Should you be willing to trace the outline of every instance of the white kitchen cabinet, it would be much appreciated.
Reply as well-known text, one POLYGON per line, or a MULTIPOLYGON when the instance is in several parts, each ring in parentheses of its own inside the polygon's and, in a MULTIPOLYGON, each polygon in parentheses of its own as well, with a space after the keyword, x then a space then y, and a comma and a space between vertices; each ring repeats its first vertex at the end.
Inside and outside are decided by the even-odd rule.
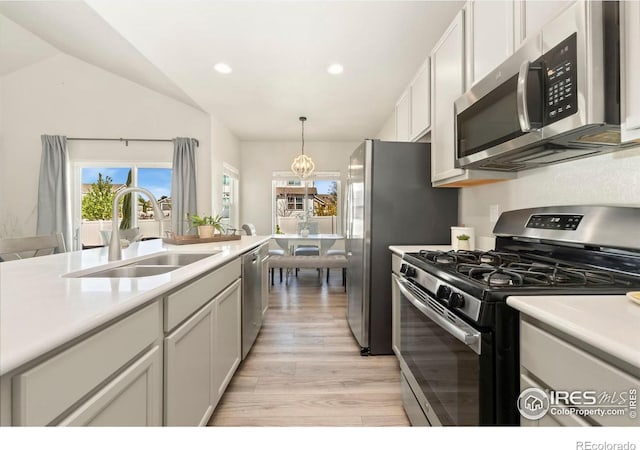
MULTIPOLYGON (((598 393, 619 394, 624 393, 631 398, 630 388, 637 390, 640 385, 640 379, 629 373, 603 360, 600 356, 587 351, 588 347, 579 348, 580 343, 567 342, 553 327, 542 329, 539 325, 529 322, 526 317, 520 323, 520 364, 521 390, 530 387, 538 387, 555 391, 594 391, 598 393)), ((538 421, 521 420, 522 425, 562 426, 591 425, 618 426, 640 426, 640 419, 631 417, 627 415, 617 416, 599 416, 593 415, 583 418, 575 414, 563 415, 548 414, 538 421)))
POLYGON ((432 51, 431 56, 431 181, 433 186, 440 187, 462 187, 495 182, 515 177, 515 173, 460 169, 455 166, 455 117, 454 102, 465 90, 466 65, 465 58, 465 23, 466 5, 456 16, 432 51))
POLYGON ((400 307, 400 292, 395 280, 397 278, 396 274, 391 276, 392 296, 391 300, 392 302, 392 349, 396 356, 400 357, 400 316, 401 312, 400 307))
POLYGON ((467 2, 466 15, 466 23, 468 40, 467 65, 467 85, 470 86, 483 78, 505 60, 513 53, 515 40, 514 29, 514 0, 494 0, 476 1, 467 2))
MULTIPOLYGON (((162 312, 159 302, 155 302, 138 311, 23 372, 12 377, 12 424, 22 426, 42 426, 57 423, 73 405, 89 395, 117 373, 128 367, 137 355, 161 341, 161 328, 162 312)), ((139 406, 145 409, 146 403, 139 406)))
POLYGON ((640 139, 640 84, 637 80, 640 69, 640 3, 630 1, 628 2, 620 2, 621 16, 621 34, 620 38, 621 66, 621 137, 623 142, 640 139))
POLYGON ((538 33, 542 27, 544 25, 555 17, 570 4, 576 2, 573 0, 547 0, 543 1, 535 0, 522 0, 514 2, 514 19, 515 31, 518 45, 515 47, 519 47, 522 42, 528 38, 538 33))
POLYGON ((64 419, 59 425, 64 426, 162 426, 162 366, 161 351, 159 347, 155 346, 103 388, 89 400, 64 419))
POLYGON ((411 101, 410 88, 408 88, 403 94, 396 105, 396 140, 405 142, 410 140, 411 132, 411 101))
POLYGON ((454 167, 454 141, 455 137, 454 126, 454 101, 464 93, 465 84, 464 43, 464 10, 460 10, 454 19, 432 51, 431 56, 431 66, 432 100, 431 111, 432 125, 431 140, 432 144, 431 167, 432 183, 464 174, 464 170, 454 167))
POLYGON ((410 86, 411 106, 410 110, 411 114, 410 140, 415 141, 422 137, 429 129, 431 125, 430 118, 430 110, 431 104, 430 93, 431 89, 430 82, 430 59, 428 58, 421 67, 410 86))
POLYGON ((217 397, 217 392, 214 392, 214 330, 216 323, 216 305, 213 299, 165 338, 164 345, 165 387, 165 424, 169 426, 196 426, 206 424, 212 413, 217 397))
MULTIPOLYGON (((214 341, 214 359, 213 363, 214 371, 214 393, 216 397, 215 406, 226 388, 241 361, 242 354, 241 339, 241 280, 237 280, 214 300, 216 305, 214 341)), ((268 275, 264 275, 264 279, 269 280, 268 275)))

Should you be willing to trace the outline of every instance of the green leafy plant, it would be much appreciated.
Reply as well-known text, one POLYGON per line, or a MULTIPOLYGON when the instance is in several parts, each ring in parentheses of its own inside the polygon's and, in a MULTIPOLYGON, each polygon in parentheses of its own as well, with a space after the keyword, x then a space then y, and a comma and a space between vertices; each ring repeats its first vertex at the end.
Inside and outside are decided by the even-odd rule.
POLYGON ((99 172, 97 181, 91 184, 91 187, 88 193, 82 197, 82 218, 88 220, 110 220, 112 215, 113 201, 115 194, 111 177, 107 176, 103 177, 99 172))
POLYGON ((191 224, 192 227, 206 226, 209 225, 213 226, 216 230, 222 233, 223 231, 222 218, 220 215, 210 216, 191 215, 187 213, 187 219, 191 224))
POLYGON ((465 241, 470 239, 470 236, 465 234, 462 234, 455 237, 458 238, 456 239, 465 241))

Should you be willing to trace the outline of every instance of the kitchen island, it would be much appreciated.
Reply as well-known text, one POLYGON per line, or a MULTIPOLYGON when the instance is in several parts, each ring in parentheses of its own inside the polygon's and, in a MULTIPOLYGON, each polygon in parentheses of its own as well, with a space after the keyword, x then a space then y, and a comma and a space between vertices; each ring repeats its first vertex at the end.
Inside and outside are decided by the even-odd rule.
MULTIPOLYGON (((137 367, 130 357, 141 357, 153 370, 144 373, 148 380, 152 374, 156 381, 148 385, 161 396, 145 406, 154 409, 152 424, 168 424, 167 405, 162 409, 163 372, 165 372, 164 389, 170 394, 172 386, 166 386, 167 370, 172 369, 178 378, 182 374, 169 364, 170 347, 192 328, 182 330, 194 319, 193 328, 202 321, 200 316, 209 311, 210 327, 201 331, 210 335, 206 342, 212 356, 216 313, 225 312, 237 326, 229 327, 219 326, 234 340, 240 341, 240 267, 239 256, 268 241, 269 237, 243 236, 241 240, 183 246, 166 245, 160 240, 138 242, 123 250, 123 260, 108 262, 106 248, 66 253, 0 264, 0 411, 0 424, 47 424, 60 421, 81 403, 125 374, 137 367), (166 273, 136 278, 74 277, 129 264, 153 255, 164 255, 173 253, 190 253, 207 254, 204 258, 166 273), (95 380, 87 381, 87 391, 78 393, 77 398, 64 398, 65 383, 81 385, 85 370, 89 376, 92 369, 131 347, 119 358, 126 363, 114 371, 109 367, 94 375, 95 380), (48 403, 61 405, 48 415, 38 414, 31 416, 26 405, 17 406, 17 402, 25 402, 39 389, 44 394, 58 396, 48 403), (72 371, 69 364, 55 364, 63 357, 75 356, 74 366, 72 371), (39 372, 51 374, 38 381, 39 372), (70 381, 63 376, 71 374, 70 381)), ((216 400, 211 400, 205 415, 210 415, 216 400)), ((229 380, 225 378, 218 386, 226 386, 229 380)), ((233 359, 232 372, 240 361, 233 359)), ((176 362, 181 362, 175 344, 176 362)), ((218 355, 225 356, 225 350, 221 348, 218 355)), ((215 399, 222 394, 216 391, 215 399)))

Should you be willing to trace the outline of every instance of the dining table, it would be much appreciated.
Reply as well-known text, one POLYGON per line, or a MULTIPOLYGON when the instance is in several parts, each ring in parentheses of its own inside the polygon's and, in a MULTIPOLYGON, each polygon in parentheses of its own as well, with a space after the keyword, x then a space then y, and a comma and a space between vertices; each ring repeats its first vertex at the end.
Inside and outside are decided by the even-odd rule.
POLYGON ((309 234, 305 236, 298 234, 273 234, 272 237, 278 246, 284 250, 287 255, 292 255, 296 246, 305 245, 318 245, 320 255, 326 255, 327 251, 334 245, 336 241, 344 239, 344 236, 339 234, 309 234))

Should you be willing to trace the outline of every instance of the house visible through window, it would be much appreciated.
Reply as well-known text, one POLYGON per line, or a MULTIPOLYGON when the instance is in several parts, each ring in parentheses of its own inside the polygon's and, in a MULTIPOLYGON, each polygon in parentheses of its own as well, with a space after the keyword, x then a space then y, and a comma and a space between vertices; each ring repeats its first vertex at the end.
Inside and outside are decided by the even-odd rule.
POLYGON ((74 209, 75 249, 104 245, 110 233, 112 217, 113 200, 117 192, 128 186, 137 186, 147 188, 158 201, 164 216, 161 224, 157 221, 150 201, 146 196, 134 193, 130 196, 124 196, 119 205, 118 222, 121 229, 137 228, 143 237, 161 237, 163 232, 170 229, 171 205, 171 182, 172 170, 168 163, 156 164, 147 163, 143 166, 134 164, 112 165, 101 165, 93 163, 75 163, 74 167, 75 187, 73 195, 74 209))
POLYGON ((340 232, 339 214, 340 190, 340 176, 339 172, 317 173, 313 180, 302 180, 295 178, 293 174, 276 172, 272 183, 273 189, 273 222, 274 232, 278 232, 296 234, 302 222, 317 223, 318 233, 329 234, 340 232))

